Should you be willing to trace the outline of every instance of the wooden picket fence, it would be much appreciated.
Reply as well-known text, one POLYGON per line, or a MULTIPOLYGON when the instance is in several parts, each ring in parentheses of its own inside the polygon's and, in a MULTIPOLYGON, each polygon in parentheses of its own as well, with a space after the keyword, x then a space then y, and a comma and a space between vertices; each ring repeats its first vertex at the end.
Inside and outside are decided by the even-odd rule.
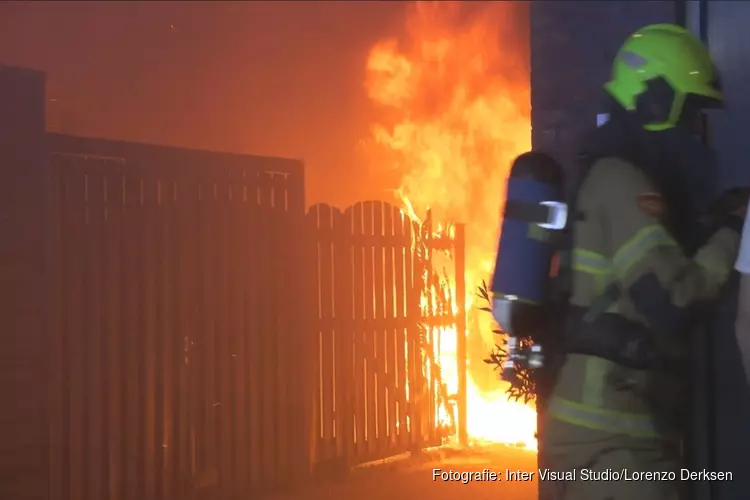
MULTIPOLYGON (((350 465, 386 457, 442 442, 437 414, 444 398, 438 387, 440 372, 434 361, 438 354, 434 343, 422 337, 439 318, 435 318, 420 305, 420 300, 432 282, 420 274, 431 275, 423 262, 419 262, 415 248, 422 227, 406 217, 398 207, 382 202, 371 201, 355 204, 343 212, 326 204, 313 206, 307 216, 307 230, 314 247, 309 264, 316 272, 317 293, 313 316, 316 323, 313 329, 318 346, 315 406, 316 456, 321 465, 350 465)), ((450 321, 463 328, 463 319, 451 315, 450 321)), ((455 242, 461 258, 463 247, 462 236, 455 242)), ((457 269, 461 292, 463 266, 459 265, 457 269)), ((429 263, 429 248, 426 257, 429 263)))

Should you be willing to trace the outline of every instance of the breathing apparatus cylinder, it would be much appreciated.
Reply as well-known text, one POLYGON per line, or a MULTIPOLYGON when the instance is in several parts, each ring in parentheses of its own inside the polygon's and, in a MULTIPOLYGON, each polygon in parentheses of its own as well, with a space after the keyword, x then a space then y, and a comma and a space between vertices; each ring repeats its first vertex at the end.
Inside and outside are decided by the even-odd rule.
POLYGON ((568 216, 568 207, 564 200, 564 173, 562 167, 551 157, 542 153, 528 152, 517 157, 512 166, 507 185, 507 192, 500 237, 491 287, 493 316, 508 337, 508 356, 503 366, 503 378, 507 380, 514 377, 516 364, 520 362, 531 368, 541 367, 543 362, 541 346, 535 345, 523 350, 519 344, 519 336, 530 336, 542 326, 548 301, 549 289, 553 258, 558 246, 555 236, 566 227, 568 216))

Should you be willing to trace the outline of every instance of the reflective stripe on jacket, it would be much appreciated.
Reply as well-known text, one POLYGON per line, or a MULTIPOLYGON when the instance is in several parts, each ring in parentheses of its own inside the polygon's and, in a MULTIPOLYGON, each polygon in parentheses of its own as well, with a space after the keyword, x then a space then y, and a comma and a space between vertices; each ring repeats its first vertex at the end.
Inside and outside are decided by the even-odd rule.
POLYGON ((611 361, 592 356, 577 354, 569 354, 558 376, 557 382, 547 410, 550 417, 575 425, 601 431, 640 437, 654 437, 659 435, 653 420, 652 408, 639 391, 649 383, 648 372, 623 368, 611 361), (638 390, 618 390, 613 383, 617 379, 626 381, 638 390))
MULTIPOLYGON (((612 283, 622 291, 605 310, 655 333, 666 351, 678 354, 686 342, 678 337, 667 340, 663 332, 671 332, 682 311, 696 301, 715 297, 729 275, 737 253, 739 234, 730 228, 720 230, 691 258, 686 255, 661 220, 670 212, 650 179, 637 167, 621 159, 607 157, 593 166, 579 192, 577 206, 584 216, 575 223, 573 249, 571 260, 573 286, 571 302, 584 310, 593 304, 612 283)), ((649 372, 630 369, 601 358, 580 354, 569 354, 560 370, 548 410, 551 417, 581 427, 637 437, 660 436, 654 422, 654 406, 645 400, 653 380, 649 372)), ((680 382, 678 378, 662 388, 677 394, 680 382)))
POLYGON ((601 431, 619 434, 624 434, 636 437, 658 437, 659 434, 654 425, 653 420, 650 414, 624 412, 589 406, 554 395, 549 402, 548 411, 552 417, 570 424, 601 431))
POLYGON ((573 261, 573 289, 572 304, 587 308, 601 293, 603 283, 616 282, 624 292, 610 309, 647 328, 656 328, 663 318, 653 317, 654 311, 637 303, 628 291, 648 281, 646 288, 655 296, 648 299, 664 304, 663 312, 675 316, 696 301, 714 298, 731 273, 739 245, 739 234, 735 229, 722 228, 691 258, 686 255, 661 221, 669 212, 655 186, 641 170, 626 161, 615 158, 605 158, 593 166, 578 195, 578 208, 585 216, 575 223, 573 261))

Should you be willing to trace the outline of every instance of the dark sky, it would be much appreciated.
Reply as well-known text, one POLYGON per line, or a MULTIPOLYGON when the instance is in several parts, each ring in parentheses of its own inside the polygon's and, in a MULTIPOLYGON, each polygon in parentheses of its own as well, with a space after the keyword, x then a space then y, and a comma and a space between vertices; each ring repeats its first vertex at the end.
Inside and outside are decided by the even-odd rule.
POLYGON ((364 66, 369 48, 380 39, 399 34, 403 29, 405 4, 401 2, 173 2, 0 2, 0 63, 46 70, 48 78, 49 115, 49 126, 76 134, 208 149, 303 158, 307 163, 308 201, 329 201, 341 204, 376 195, 387 181, 370 178, 357 147, 358 140, 367 136, 372 113, 363 88, 364 66))

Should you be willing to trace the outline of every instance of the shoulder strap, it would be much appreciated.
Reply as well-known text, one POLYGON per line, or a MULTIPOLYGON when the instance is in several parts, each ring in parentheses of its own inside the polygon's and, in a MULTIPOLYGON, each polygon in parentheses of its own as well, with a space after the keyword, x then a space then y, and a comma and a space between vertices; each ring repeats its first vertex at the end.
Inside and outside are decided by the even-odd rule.
POLYGON ((568 302, 572 289, 572 271, 573 233, 574 223, 587 219, 585 214, 578 210, 577 204, 579 192, 591 169, 593 162, 586 162, 572 186, 569 190, 567 198, 569 216, 565 228, 557 233, 553 242, 557 251, 559 259, 558 275, 551 282, 551 293, 554 301, 561 302, 568 302))

